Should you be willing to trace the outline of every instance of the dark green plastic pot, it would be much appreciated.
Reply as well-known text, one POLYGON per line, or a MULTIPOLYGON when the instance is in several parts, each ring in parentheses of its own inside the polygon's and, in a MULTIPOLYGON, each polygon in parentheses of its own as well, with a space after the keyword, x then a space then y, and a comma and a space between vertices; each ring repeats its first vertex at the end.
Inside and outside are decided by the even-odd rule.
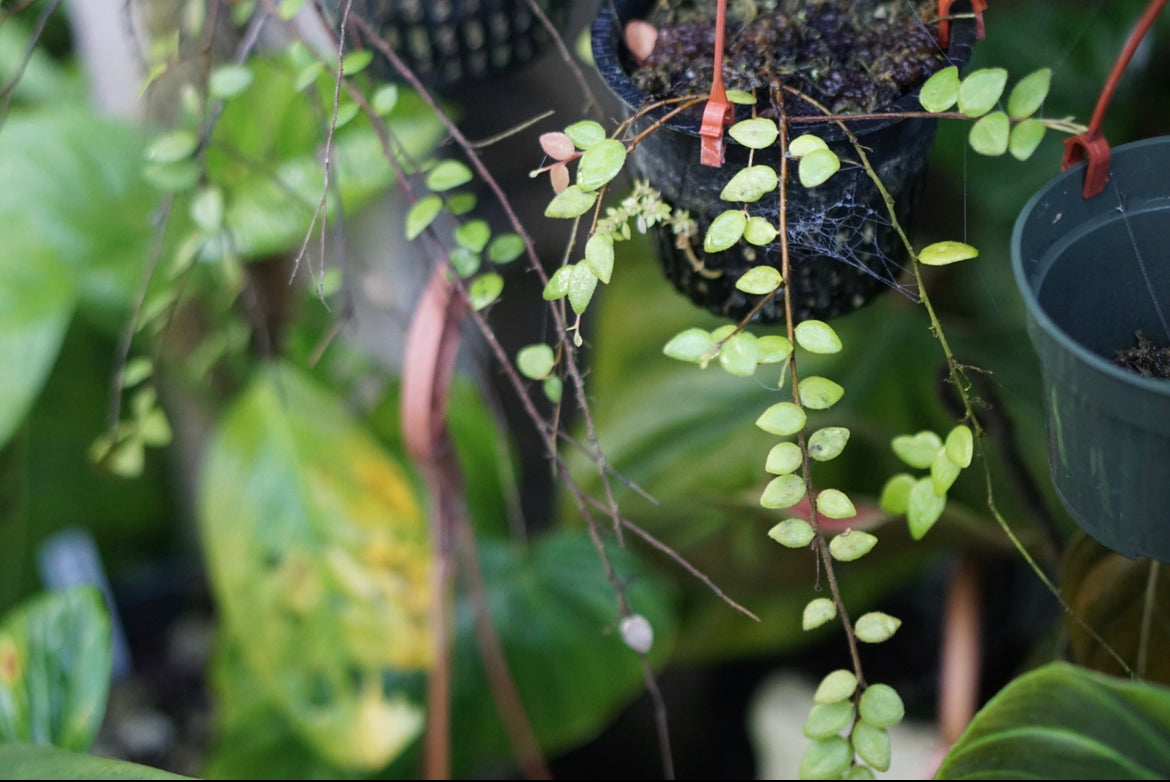
POLYGON ((1116 350, 1135 346, 1139 329, 1152 342, 1166 344, 1170 336, 1170 137, 1161 137, 1114 148, 1106 190, 1089 200, 1083 198, 1084 163, 1063 172, 1031 199, 1017 219, 1012 239, 1012 260, 1015 277, 1026 307, 1028 332, 1041 362, 1051 473, 1057 493, 1079 526, 1102 544, 1128 557, 1143 556, 1170 562, 1170 381, 1144 377, 1111 363, 1116 350))

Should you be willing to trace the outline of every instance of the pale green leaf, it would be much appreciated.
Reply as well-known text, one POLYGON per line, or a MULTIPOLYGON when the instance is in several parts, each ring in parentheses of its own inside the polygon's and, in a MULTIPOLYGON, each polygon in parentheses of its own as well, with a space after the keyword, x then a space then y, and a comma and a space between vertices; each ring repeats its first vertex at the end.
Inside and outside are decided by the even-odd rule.
POLYGON ((743 90, 729 89, 725 93, 727 98, 730 103, 742 105, 755 105, 757 101, 756 97, 752 94, 743 90))
POLYGON ((497 273, 486 273, 473 280, 468 287, 468 295, 471 306, 477 310, 481 310, 495 301, 501 295, 504 285, 504 279, 497 273))
POLYGON ((795 443, 786 441, 777 444, 770 450, 766 458, 765 470, 771 474, 780 475, 792 473, 799 469, 803 461, 803 456, 799 446, 795 443))
POLYGON ((517 353, 516 362, 517 368, 522 375, 530 379, 537 380, 543 379, 549 375, 555 365, 555 354, 551 347, 542 343, 538 343, 526 346, 517 353))
POLYGON ((970 147, 980 154, 988 156, 998 156, 1003 154, 1007 151, 1010 139, 1010 120, 1004 112, 998 111, 986 115, 977 121, 972 127, 969 134, 970 147))
POLYGON ((981 117, 994 108, 1002 95, 1008 76, 1006 69, 996 67, 977 70, 967 75, 962 81, 957 99, 959 111, 970 118, 981 117))
POLYGON ((798 345, 809 352, 817 354, 833 354, 839 352, 842 348, 842 342, 832 327, 820 320, 811 319, 800 322, 795 328, 795 336, 798 345))
POLYGON ((1012 128, 1009 138, 1009 153, 1018 160, 1027 160, 1036 150, 1046 134, 1046 128, 1041 120, 1030 118, 1020 122, 1012 128))
POLYGON ((343 75, 348 76, 354 75, 360 72, 369 66, 373 59, 373 54, 372 50, 366 49, 348 52, 342 59, 342 71, 343 75))
POLYGON ((844 393, 844 388, 832 380, 819 376, 811 376, 803 379, 799 382, 798 387, 802 406, 808 409, 819 410, 829 409, 833 405, 840 400, 844 393))
POLYGON ((893 636, 902 623, 900 619, 879 611, 872 611, 864 614, 857 619, 855 626, 855 633, 858 639, 867 643, 881 643, 893 636))
POLYGON ((749 377, 754 374, 758 363, 759 350, 757 340, 754 334, 745 331, 734 334, 722 347, 719 354, 719 361, 722 368, 730 374, 743 377, 749 377))
MULTIPOLYGON (((825 704, 814 704, 802 728, 802 732, 805 737, 813 740, 829 738, 838 734, 852 723, 854 711, 851 701, 846 700, 825 704)), ((817 600, 825 600, 825 597, 817 600)))
POLYGON ((778 234, 777 230, 770 220, 754 214, 748 218, 743 234, 744 239, 755 246, 764 246, 773 242, 778 234))
POLYGON ((860 717, 865 721, 877 727, 890 727, 899 723, 903 719, 905 712, 903 701, 894 688, 884 683, 875 683, 868 686, 863 693, 859 701, 858 708, 860 717))
POLYGON ((826 675, 818 685, 814 693, 813 699, 815 703, 821 704, 836 703, 850 699, 856 690, 858 681, 853 672, 846 669, 837 669, 826 675))
POLYGON ((525 245, 522 237, 515 233, 505 233, 494 237, 488 247, 488 257, 493 263, 500 264, 508 263, 520 257, 525 251, 525 245))
POLYGON ((603 127, 596 121, 584 120, 572 124, 565 129, 565 133, 579 149, 587 150, 607 139, 607 135, 603 127))
POLYGON ((920 91, 919 98, 921 104, 927 112, 938 113, 946 111, 954 105, 958 99, 960 86, 959 71, 957 67, 952 65, 942 69, 931 76, 923 85, 920 91))
POLYGON ((837 155, 829 149, 821 149, 811 151, 800 159, 798 166, 798 177, 802 185, 807 188, 812 188, 824 183, 840 169, 840 161, 837 155))
POLYGON ((890 768, 891 750, 889 735, 885 729, 865 722, 861 722, 855 726, 852 735, 852 741, 853 747, 860 759, 878 771, 886 771, 890 768))
POLYGON ((815 536, 815 532, 807 520, 796 518, 789 518, 775 525, 769 530, 768 537, 789 548, 802 548, 808 546, 815 536))
POLYGON ((765 508, 774 509, 781 509, 791 507, 805 497, 806 487, 803 477, 795 474, 788 474, 776 477, 767 484, 760 498, 760 505, 765 508))
POLYGON ((190 203, 189 212, 191 218, 198 228, 209 234, 217 234, 223 226, 224 216, 224 198, 222 190, 213 186, 208 186, 200 189, 196 192, 190 203))
POLYGON ((778 128, 775 121, 769 118, 757 117, 735 123, 729 127, 728 132, 731 137, 744 146, 754 149, 763 149, 775 143, 778 137, 778 128))
POLYGON ((757 426, 768 433, 780 436, 788 436, 793 435, 803 429, 806 421, 806 413, 802 408, 790 402, 779 402, 769 407, 756 421, 757 426))
POLYGON ((609 237, 595 234, 587 240, 584 252, 585 262, 599 280, 603 283, 609 284, 611 278, 615 257, 613 242, 609 237))
POLYGON ((542 389, 546 397, 555 404, 560 402, 563 394, 563 381, 559 376, 551 375, 544 379, 542 385, 542 389))
POLYGON ((550 278, 542 293, 543 298, 550 301, 562 298, 568 294, 569 290, 569 285, 574 265, 568 264, 556 270, 550 278))
POLYGON ((670 358, 693 363, 698 363, 710 359, 714 355, 716 342, 708 331, 695 327, 683 331, 671 338, 663 348, 663 353, 670 358))
POLYGON ((416 238, 433 223, 443 209, 442 199, 436 195, 429 195, 416 202, 407 212, 405 226, 405 236, 409 241, 416 238))
POLYGON ((823 489, 817 496, 816 505, 818 512, 825 517, 835 519, 844 519, 851 518, 857 515, 855 506, 846 494, 838 489, 823 489))
POLYGON ((894 453, 906 464, 917 469, 926 469, 930 467, 937 453, 943 446, 942 439, 932 431, 924 430, 914 435, 900 435, 894 438, 891 443, 894 453))
POLYGON ((325 66, 323 62, 315 60, 305 65, 298 74, 293 86, 295 92, 301 92, 313 85, 324 72, 325 66))
POLYGON ((809 631, 815 629, 836 618, 837 614, 836 604, 831 599, 822 597, 811 600, 805 607, 802 614, 802 630, 809 631))
POLYGON ((910 494, 917 481, 916 477, 908 473, 901 473, 891 477, 885 484, 879 499, 879 506, 884 510, 894 515, 902 515, 908 511, 910 494))
POLYGON ((544 212, 546 217, 571 219, 580 216, 589 210, 597 200, 597 192, 588 192, 576 185, 571 185, 561 192, 556 194, 544 212))
POLYGON ((919 541, 939 519, 945 507, 946 501, 946 495, 939 496, 935 491, 933 481, 928 477, 917 480, 910 493, 908 499, 907 515, 908 527, 912 538, 919 541))
POLYGON ((832 426, 819 429, 812 433, 808 440, 808 449, 810 457, 817 461, 828 461, 837 457, 844 450, 850 435, 850 429, 843 427, 832 426))
POLYGON ((961 468, 950 459, 945 448, 939 450, 931 465, 930 476, 936 494, 944 495, 960 474, 961 468))
POLYGON ((948 458, 961 469, 970 466, 973 457, 974 447, 974 439, 970 428, 963 423, 953 428, 948 434, 944 445, 948 458))
POLYGON ((792 351, 792 344, 787 338, 781 335, 765 335, 758 338, 758 343, 760 351, 759 364, 770 364, 782 362, 790 356, 792 351))
POLYGON ((778 184, 777 172, 769 165, 755 165, 740 170, 727 182, 720 195, 721 200, 737 202, 754 202, 763 196, 775 190, 778 184))
POLYGON ((571 307, 576 314, 581 314, 586 310, 598 283, 598 278, 586 264, 578 263, 571 267, 568 284, 568 296, 571 307))
POLYGON ((208 90, 210 96, 217 99, 229 99, 244 92, 252 83, 254 76, 250 68, 244 65, 220 65, 209 75, 208 90))
POLYGON ((601 188, 620 173, 626 158, 626 149, 623 143, 613 139, 605 139, 587 149, 580 159, 577 172, 577 184, 582 190, 591 191, 601 188))
POLYGON ((851 529, 833 537, 830 541, 830 553, 834 559, 844 562, 853 561, 869 553, 877 542, 876 536, 861 530, 851 529))
POLYGON ((827 145, 820 137, 813 134, 804 134, 797 137, 790 142, 788 146, 788 153, 794 157, 800 158, 814 151, 828 149, 827 145))
POLYGON ((1046 99, 1050 87, 1052 72, 1050 68, 1042 68, 1027 75, 1016 84, 1009 95, 1007 109, 1009 116, 1014 119, 1021 120, 1030 117, 1039 109, 1046 99))
POLYGON ((783 280, 779 270, 771 266, 764 265, 750 268, 736 281, 735 287, 743 292, 754 295, 765 295, 771 293, 781 286, 783 280))
POLYGON ((426 178, 426 186, 433 191, 440 192, 453 189, 471 181, 473 177, 471 170, 461 161, 448 159, 441 161, 428 172, 426 178))
POLYGON ((461 224, 454 229, 453 238, 458 245, 476 253, 480 253, 486 247, 491 235, 491 229, 486 221, 481 219, 474 219, 461 224))
POLYGON ((927 265, 936 266, 946 265, 978 257, 979 251, 973 246, 960 242, 949 240, 944 240, 924 247, 919 253, 920 262, 927 265))
POLYGON ((849 767, 853 756, 853 749, 847 741, 839 736, 836 736, 812 742, 806 749, 800 763, 799 779, 839 779, 849 767))
POLYGON ((398 85, 391 83, 382 85, 374 92, 370 102, 375 113, 383 117, 391 113, 397 104, 398 100, 398 85))
POLYGON ((157 137, 146 146, 145 157, 148 161, 159 163, 173 162, 187 159, 194 153, 198 146, 198 136, 193 132, 185 130, 173 130, 157 137))
POLYGON ((449 260, 457 275, 461 278, 466 279, 476 274, 479 270, 482 264, 481 256, 465 247, 453 247, 449 253, 449 260))
POLYGON ((709 253, 719 252, 727 249, 737 243, 742 236, 747 222, 747 216, 740 210, 727 210, 716 217, 708 228, 704 241, 704 250, 709 253))

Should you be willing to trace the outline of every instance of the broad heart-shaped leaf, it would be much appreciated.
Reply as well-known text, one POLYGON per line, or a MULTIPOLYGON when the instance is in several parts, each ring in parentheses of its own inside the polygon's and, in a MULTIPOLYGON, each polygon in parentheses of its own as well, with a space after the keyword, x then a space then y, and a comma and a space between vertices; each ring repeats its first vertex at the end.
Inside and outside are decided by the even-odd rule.
MULTIPOLYGON (((226 219, 234 250, 245 258, 263 257, 301 246, 326 189, 320 154, 325 142, 320 116, 332 115, 333 75, 325 72, 318 77, 317 90, 298 93, 292 89, 296 71, 273 59, 256 57, 249 62, 255 78, 245 99, 229 101, 217 123, 206 155, 209 181, 225 190, 227 205, 226 219)), ((395 176, 369 119, 360 114, 336 132, 333 141, 326 214, 332 218, 340 208, 353 212, 393 184, 395 176)), ((423 159, 441 140, 441 125, 415 92, 400 87, 396 103, 386 119, 393 125, 395 140, 410 159, 423 159)))
POLYGON ((936 779, 1170 779, 1170 689, 1157 685, 1110 676, 1058 661, 1019 676, 1002 689, 979 712, 947 754, 937 772, 936 779))
POLYGON ((221 420, 208 449, 199 494, 199 520, 214 593, 227 632, 246 638, 243 663, 306 741, 335 766, 370 770, 380 768, 400 753, 423 729, 423 711, 415 685, 430 666, 430 635, 427 620, 431 558, 427 526, 413 484, 402 469, 348 415, 342 402, 290 365, 275 364, 262 369, 221 420))
POLYGON ((58 354, 74 309, 75 300, 74 289, 57 254, 34 234, 26 224, 6 214, 0 217, 0 319, 0 374, 4 379, 0 400, 0 447, 4 444, 23 420, 47 378, 58 354))
MULTIPOLYGON (((619 621, 612 587, 589 537, 584 532, 562 532, 543 538, 527 549, 482 538, 479 544, 487 602, 529 720, 546 752, 556 752, 593 735, 644 688, 640 658, 625 646, 617 630, 619 621)), ((489 758, 506 759, 511 757, 474 642, 472 606, 466 596, 460 596, 456 610, 457 649, 455 659, 453 706, 454 766, 469 769, 489 758)), ((655 633, 648 661, 655 666, 665 659, 677 630, 666 591, 636 561, 630 549, 608 544, 606 549, 634 613, 644 615, 655 633)))
POLYGON ((20 741, 52 745, 74 751, 87 751, 93 742, 104 716, 112 666, 110 624, 101 593, 92 587, 76 587, 67 591, 42 594, 16 607, 0 625, 0 741, 20 741))
POLYGON ((0 779, 77 780, 181 780, 193 778, 178 775, 148 766, 61 749, 56 747, 19 742, 0 742, 0 779))

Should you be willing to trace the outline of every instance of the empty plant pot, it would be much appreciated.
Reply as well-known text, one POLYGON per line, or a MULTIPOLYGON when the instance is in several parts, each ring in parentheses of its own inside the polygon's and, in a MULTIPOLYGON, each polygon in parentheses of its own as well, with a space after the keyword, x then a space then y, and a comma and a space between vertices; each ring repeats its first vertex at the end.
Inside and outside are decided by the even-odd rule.
MULTIPOLYGON (((794 161, 787 188, 790 265, 789 285, 796 319, 825 319, 851 312, 899 283, 908 257, 881 193, 858 161, 858 154, 845 132, 835 122, 792 123, 789 135, 816 134, 845 162, 839 172, 822 185, 805 189, 796 178, 794 161)), ((728 137, 725 164, 718 168, 700 164, 700 110, 672 118, 638 144, 632 156, 637 173, 658 190, 672 207, 688 210, 699 228, 690 248, 679 248, 670 229, 656 229, 655 236, 666 276, 696 304, 731 319, 742 319, 759 303, 760 297, 740 292, 734 284, 746 271, 759 264, 782 268, 780 242, 761 248, 742 243, 722 252, 704 254, 701 240, 714 217, 735 205, 719 199, 730 177, 749 164, 749 150, 728 137)), ((938 120, 915 117, 848 121, 847 126, 865 149, 870 162, 894 200, 897 220, 906 229, 923 189, 938 120)), ((634 63, 621 34, 627 21, 645 16, 654 0, 605 0, 592 27, 593 56, 601 77, 632 113, 655 102, 630 79, 634 63)), ((972 52, 976 33, 973 19, 956 20, 944 62, 964 67, 972 52)), ((778 226, 779 196, 774 192, 749 205, 749 211, 778 226)), ((879 111, 894 114, 921 111, 916 88, 879 111)), ((784 319, 783 297, 776 296, 760 310, 756 320, 767 323, 784 319)), ((779 150, 776 146, 757 151, 751 162, 780 168, 779 150)), ((634 132, 644 131, 668 112, 657 108, 635 122, 634 132)), ((751 117, 750 106, 738 106, 737 120, 751 117)))
MULTIPOLYGON (((440 90, 504 75, 533 61, 553 43, 553 36, 531 7, 530 0, 353 0, 350 13, 358 15, 379 31, 382 38, 405 62, 427 87, 440 90)), ((567 0, 536 0, 536 4, 554 26, 561 28, 567 19, 572 4, 567 0)), ((398 72, 383 58, 377 58, 376 69, 380 76, 397 80, 398 72)))
POLYGON ((1140 555, 1170 562, 1170 381, 1141 375, 1112 362, 1117 350, 1135 347, 1137 331, 1153 343, 1170 344, 1170 251, 1166 239, 1170 223, 1170 137, 1159 137, 1114 148, 1105 191, 1087 200, 1082 197, 1084 163, 1059 174, 1029 201, 1017 219, 1012 239, 1012 264, 1027 313, 1027 328, 1041 364, 1051 474, 1058 495, 1079 526, 1104 545, 1131 558, 1140 555))

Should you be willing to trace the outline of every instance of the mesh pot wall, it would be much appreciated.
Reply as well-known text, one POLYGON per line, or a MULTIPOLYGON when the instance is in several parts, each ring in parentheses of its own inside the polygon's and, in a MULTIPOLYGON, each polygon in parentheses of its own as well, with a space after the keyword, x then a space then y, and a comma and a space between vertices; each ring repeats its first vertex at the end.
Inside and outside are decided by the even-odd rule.
MULTIPOLYGON (((379 31, 383 39, 429 88, 442 89, 501 76, 530 63, 550 47, 554 38, 531 8, 529 0, 353 0, 350 13, 359 15, 379 31)), ((536 4, 558 29, 563 28, 571 9, 570 0, 536 0, 536 4)), ((383 58, 376 58, 377 76, 396 80, 398 72, 383 58)))
MULTIPOLYGON (((797 319, 825 319, 851 312, 895 285, 908 258, 879 190, 861 166, 846 165, 826 183, 814 188, 803 188, 793 174, 787 187, 791 290, 797 319)), ((700 273, 668 228, 654 232, 665 275, 696 304, 732 319, 744 318, 760 299, 735 289, 735 282, 747 270, 761 263, 781 268, 780 244, 762 248, 742 243, 721 253, 703 254, 702 237, 715 216, 733 206, 718 197, 733 174, 748 164, 749 150, 728 138, 725 164, 719 168, 700 165, 699 118, 679 116, 649 135, 635 150, 632 158, 639 175, 647 179, 672 206, 688 210, 700 228, 692 249, 709 273, 700 273)), ((898 221, 906 228, 922 191, 937 126, 935 118, 854 121, 848 125, 866 150, 871 163, 893 198, 898 221)), ((628 20, 645 16, 654 0, 605 0, 592 26, 593 55, 601 77, 632 113, 653 103, 628 76, 634 62, 623 42, 622 29, 628 20)), ((807 132, 819 135, 842 160, 858 159, 846 134, 835 123, 792 124, 793 135, 807 132)), ((976 39, 973 19, 952 23, 952 42, 946 54, 952 64, 965 66, 976 39)), ((750 212, 777 224, 779 195, 772 194, 749 206, 750 212)), ((784 318, 782 297, 776 297, 759 312, 758 321, 771 322, 784 318)), ((888 113, 920 111, 916 91, 885 108, 888 113)), ((757 150, 753 163, 780 167, 778 149, 757 150)), ((636 122, 635 131, 645 130, 667 112, 657 109, 636 122)), ((741 107, 737 119, 749 118, 748 107, 741 107)))
POLYGON ((1117 350, 1134 346, 1137 330, 1154 343, 1170 344, 1170 248, 1166 240, 1170 219, 1170 136, 1114 147, 1106 190, 1089 200, 1082 198, 1084 163, 1059 174, 1028 202, 1016 221, 1011 245, 1014 274, 1026 308, 1028 333, 1041 361, 1051 475, 1058 495, 1079 526, 1105 546, 1129 557, 1143 555, 1170 562, 1170 381, 1146 377, 1111 363, 1117 350))

